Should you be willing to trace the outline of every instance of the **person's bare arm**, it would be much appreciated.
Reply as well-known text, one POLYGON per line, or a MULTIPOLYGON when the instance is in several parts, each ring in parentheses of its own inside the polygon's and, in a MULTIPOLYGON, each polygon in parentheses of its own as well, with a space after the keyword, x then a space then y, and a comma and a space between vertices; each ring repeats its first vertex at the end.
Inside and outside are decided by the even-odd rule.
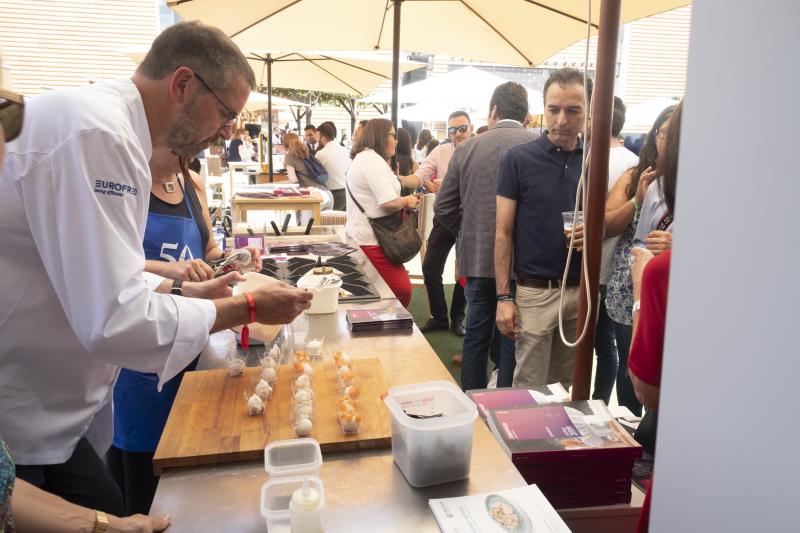
POLYGON ((390 211, 398 211, 402 209, 407 207, 412 209, 416 207, 418 203, 418 199, 416 195, 410 195, 408 196, 400 196, 390 201, 380 205, 380 207, 386 209, 390 211))
MULTIPOLYGON (((18 531, 22 532, 53 533, 70 533, 91 532, 95 530, 96 514, 94 510, 76 505, 17 478, 15 482, 11 505, 15 524, 18 531)), ((170 524, 170 517, 166 516, 156 519, 142 515, 135 515, 124 518, 108 515, 109 526, 107 530, 109 533, 162 531, 170 524)))
MULTIPOLYGON (((636 213, 636 208, 627 196, 626 190, 633 177, 634 168, 624 174, 616 183, 609 194, 607 201, 605 218, 606 230, 606 237, 613 237, 621 234, 633 219, 636 213)), ((656 176, 656 171, 648 167, 640 176, 636 192, 634 197, 637 205, 641 208, 649 185, 656 176)))
MULTIPOLYGON (((494 251, 494 261, 496 288, 496 294, 510 293, 510 282, 511 260, 513 248, 514 225, 518 201, 498 195, 496 199, 496 229, 494 251)), ((502 301, 497 303, 496 319, 497 327, 501 333, 513 339, 515 335, 516 317, 516 307, 514 301, 502 301)))

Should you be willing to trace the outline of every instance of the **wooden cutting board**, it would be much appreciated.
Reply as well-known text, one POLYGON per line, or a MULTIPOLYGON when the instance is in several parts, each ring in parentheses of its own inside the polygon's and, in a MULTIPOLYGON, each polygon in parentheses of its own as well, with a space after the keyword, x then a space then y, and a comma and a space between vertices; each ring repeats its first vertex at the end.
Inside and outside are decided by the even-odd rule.
MULTIPOLYGON (((249 416, 244 391, 252 393, 260 377, 260 368, 246 368, 243 376, 231 377, 227 369, 190 372, 185 374, 154 457, 154 471, 158 475, 163 469, 190 466, 257 460, 263 460, 264 447, 271 441, 297 438, 292 425, 292 380, 296 374, 290 365, 281 365, 278 370, 277 384, 263 415, 249 416)), ((387 447, 391 445, 391 418, 380 397, 389 390, 388 380, 378 359, 355 359, 356 370, 361 390, 358 406, 364 417, 357 435, 343 435, 336 417, 337 400, 342 396, 336 380, 335 366, 331 360, 313 363, 315 402, 314 427, 311 437, 319 442, 323 453, 361 449, 387 447)))

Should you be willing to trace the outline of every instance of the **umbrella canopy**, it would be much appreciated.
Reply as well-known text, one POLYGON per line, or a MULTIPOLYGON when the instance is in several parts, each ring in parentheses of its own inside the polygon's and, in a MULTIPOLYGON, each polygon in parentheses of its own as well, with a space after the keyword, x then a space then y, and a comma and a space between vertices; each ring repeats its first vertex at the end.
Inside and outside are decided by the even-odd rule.
MULTIPOLYGON (((392 79, 392 58, 388 55, 375 53, 343 52, 334 53, 315 51, 268 51, 262 52, 246 51, 245 54, 256 75, 257 81, 263 87, 269 86, 267 67, 271 61, 271 87, 312 90, 359 96, 367 95, 383 82, 392 79)), ((399 68, 401 73, 423 67, 423 63, 408 61, 400 61, 399 68)))
MULTIPOLYGON (((402 86, 399 92, 399 100, 403 103, 413 103, 418 105, 400 109, 400 117, 406 120, 421 120, 444 117, 454 110, 459 109, 474 113, 487 113, 491 95, 497 86, 509 81, 485 71, 469 66, 417 82, 402 86), (435 117, 430 113, 436 113, 435 117)), ((543 102, 541 93, 527 88, 530 113, 540 115, 543 111, 543 102)), ((359 101, 365 103, 386 103, 391 101, 391 95, 387 92, 371 95, 359 101)))
MULTIPOLYGON (((400 42, 404 49, 444 54, 456 57, 529 67, 536 66, 556 52, 586 36, 586 2, 573 0, 502 0, 418 0, 402 2, 400 42)), ((220 28, 244 49, 256 49, 276 46, 289 49, 306 49, 310 40, 325 36, 323 46, 330 50, 391 50, 394 18, 391 0, 240 0, 233 9, 217 0, 179 0, 168 2, 169 6, 186 20, 201 20, 220 28)), ((689 4, 689 0, 624 1, 620 22, 627 22, 689 4)), ((599 18, 601 0, 592 0, 592 22, 596 25, 599 18)))

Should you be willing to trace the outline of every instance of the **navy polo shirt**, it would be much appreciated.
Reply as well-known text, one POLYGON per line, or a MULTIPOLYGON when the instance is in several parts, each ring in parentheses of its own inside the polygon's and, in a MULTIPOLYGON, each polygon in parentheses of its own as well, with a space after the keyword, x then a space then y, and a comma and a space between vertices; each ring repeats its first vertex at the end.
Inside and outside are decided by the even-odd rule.
MULTIPOLYGON (((580 139, 575 150, 568 152, 550 142, 546 134, 533 141, 510 148, 501 160, 497 177, 497 195, 517 201, 514 235, 514 272, 518 278, 561 279, 567 256, 567 242, 563 232, 562 212, 574 209, 576 192, 580 176, 583 145, 580 139)), ((573 251, 568 279, 577 279, 580 274, 580 254, 573 251)))

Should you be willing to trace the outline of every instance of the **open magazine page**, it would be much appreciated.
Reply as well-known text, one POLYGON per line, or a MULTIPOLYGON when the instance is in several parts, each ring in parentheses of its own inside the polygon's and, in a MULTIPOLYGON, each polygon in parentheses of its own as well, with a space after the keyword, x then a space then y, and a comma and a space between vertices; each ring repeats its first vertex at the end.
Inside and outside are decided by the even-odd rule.
POLYGON ((428 500, 442 533, 487 533, 491 532, 504 533, 562 533, 570 530, 544 496, 535 484, 525 487, 462 497, 435 499, 428 500))

